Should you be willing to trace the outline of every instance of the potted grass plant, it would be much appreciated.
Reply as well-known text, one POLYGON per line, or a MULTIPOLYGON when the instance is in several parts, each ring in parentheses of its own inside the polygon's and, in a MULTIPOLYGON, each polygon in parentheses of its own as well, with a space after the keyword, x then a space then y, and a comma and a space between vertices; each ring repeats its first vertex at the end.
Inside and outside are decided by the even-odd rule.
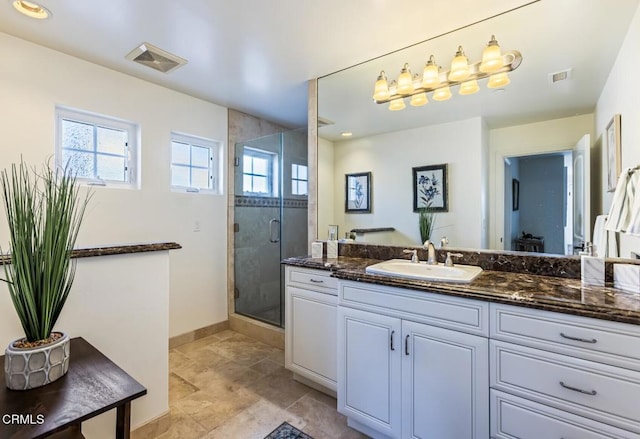
POLYGON ((5 352, 5 374, 7 387, 16 390, 23 390, 43 386, 63 376, 68 370, 70 348, 68 335, 62 332, 52 332, 69 294, 75 276, 75 263, 71 256, 89 197, 81 197, 75 177, 68 170, 54 169, 47 165, 43 166, 41 171, 30 169, 22 160, 19 165, 13 164, 10 170, 4 169, 0 175, 4 205, 9 228, 10 244, 8 259, 4 264, 5 278, 10 296, 26 337, 11 342, 5 352))
POLYGON ((421 243, 425 243, 427 241, 431 239, 431 235, 433 231, 435 224, 435 211, 431 207, 431 203, 428 203, 427 206, 419 209, 419 228, 421 239, 421 243))

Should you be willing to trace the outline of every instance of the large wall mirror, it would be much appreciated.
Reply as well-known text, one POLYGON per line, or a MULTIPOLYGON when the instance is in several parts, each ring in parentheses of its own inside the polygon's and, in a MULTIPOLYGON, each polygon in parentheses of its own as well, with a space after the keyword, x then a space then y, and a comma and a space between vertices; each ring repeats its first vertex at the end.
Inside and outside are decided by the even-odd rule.
MULTIPOLYGON (((447 236, 450 247, 534 251, 564 255, 573 255, 584 241, 592 241, 595 220, 609 208, 613 194, 607 188, 606 126, 615 113, 623 112, 622 165, 633 166, 640 163, 638 118, 638 112, 637 53, 640 22, 639 0, 542 0, 320 78, 317 83, 318 149, 317 239, 326 239, 329 225, 338 225, 340 235, 355 229, 393 228, 392 232, 358 233, 356 241, 396 245, 419 245, 422 240, 414 205, 415 192, 421 190, 414 168, 446 165, 446 188, 447 210, 434 213, 435 225, 430 239, 437 242, 447 236), (522 54, 522 64, 509 74, 510 84, 490 89, 485 78, 478 81, 480 90, 472 95, 459 95, 459 86, 450 88, 453 96, 447 101, 435 101, 429 92, 427 105, 413 107, 405 98, 406 109, 391 112, 388 105, 373 102, 374 83, 382 70, 390 80, 396 79, 406 62, 414 74, 421 73, 431 54, 445 71, 460 45, 471 63, 477 62, 494 34, 503 52, 515 50, 522 54), (345 212, 346 175, 370 172, 371 213, 345 212), (631 63, 636 71, 621 73, 631 63)), ((623 241, 620 255, 627 257, 638 251, 638 240, 623 241)))

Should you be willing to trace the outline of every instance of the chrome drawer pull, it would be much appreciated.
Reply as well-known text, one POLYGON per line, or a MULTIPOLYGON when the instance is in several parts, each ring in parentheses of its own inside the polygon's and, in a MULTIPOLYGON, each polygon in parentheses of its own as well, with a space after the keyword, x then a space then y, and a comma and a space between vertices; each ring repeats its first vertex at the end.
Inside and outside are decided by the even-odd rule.
POLYGON ((393 351, 395 350, 394 345, 394 341, 393 343, 395 331, 394 330, 391 332, 390 339, 390 350, 393 351))
POLYGON ((565 385, 563 381, 560 381, 559 384, 564 388, 584 394, 593 396, 597 394, 597 392, 595 390, 587 391, 577 388, 566 385, 565 385))
POLYGON ((560 334, 563 338, 575 341, 594 344, 598 342, 597 341, 596 339, 587 339, 576 337, 568 336, 561 332, 560 334))
POLYGON ((324 281, 322 280, 318 280, 311 278, 310 277, 310 281, 314 283, 324 283, 324 281))

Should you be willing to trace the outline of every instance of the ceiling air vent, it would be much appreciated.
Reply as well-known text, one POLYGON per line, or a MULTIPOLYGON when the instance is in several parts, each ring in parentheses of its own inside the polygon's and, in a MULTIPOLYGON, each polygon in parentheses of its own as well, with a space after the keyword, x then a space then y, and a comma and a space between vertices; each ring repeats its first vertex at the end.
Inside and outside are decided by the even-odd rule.
POLYGON ((172 54, 148 43, 144 42, 129 53, 125 58, 136 62, 164 73, 168 73, 187 63, 187 60, 178 56, 172 54))
POLYGON ((325 126, 332 125, 336 122, 334 122, 328 119, 322 117, 318 117, 317 120, 317 124, 318 128, 324 127, 325 126))
POLYGON ((553 73, 548 74, 549 84, 554 84, 558 82, 569 80, 572 78, 572 69, 570 68, 565 70, 553 73))

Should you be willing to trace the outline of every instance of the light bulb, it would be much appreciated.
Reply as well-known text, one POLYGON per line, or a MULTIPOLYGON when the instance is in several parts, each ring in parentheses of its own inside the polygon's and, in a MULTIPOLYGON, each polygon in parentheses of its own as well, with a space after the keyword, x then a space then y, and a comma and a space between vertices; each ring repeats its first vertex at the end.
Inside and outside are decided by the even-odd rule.
POLYGON ((504 62, 502 56, 500 47, 493 34, 486 48, 483 50, 482 61, 479 67, 479 70, 484 73, 491 73, 495 72, 504 66, 504 62))
POLYGON ((411 94, 414 90, 413 81, 412 77, 411 72, 407 63, 406 62, 398 78, 397 85, 397 93, 403 95, 407 95, 411 94))
POLYGON ((422 87, 426 89, 431 87, 431 89, 436 87, 440 84, 439 73, 439 69, 436 63, 433 55, 431 55, 427 63, 424 68, 423 75, 422 83, 422 87))
POLYGON ((449 87, 447 86, 438 89, 434 91, 433 98, 434 100, 439 101, 444 101, 450 99, 452 95, 449 87))
POLYGON ((399 99, 392 100, 389 106, 389 110, 392 111, 398 111, 403 109, 406 107, 403 99, 401 98, 399 99))
POLYGON ((374 90, 373 99, 377 101, 383 101, 389 98, 390 94, 389 92, 389 88, 386 75, 384 71, 381 71, 380 75, 379 75, 375 84, 374 90))
POLYGON ((471 80, 463 82, 460 86, 459 94, 462 95, 468 95, 473 94, 479 91, 479 87, 477 81, 474 79, 471 80))
POLYGON ((419 93, 412 96, 410 101, 410 105, 415 106, 422 106, 428 103, 428 99, 427 98, 426 93, 422 92, 423 93, 419 93))
POLYGON ((458 82, 462 81, 467 78, 470 74, 470 70, 467 58, 464 53, 462 46, 459 46, 458 50, 451 64, 450 72, 447 78, 451 81, 458 82))
POLYGON ((502 72, 504 73, 500 73, 490 76, 487 86, 489 88, 500 88, 509 84, 510 80, 506 72, 502 72))

